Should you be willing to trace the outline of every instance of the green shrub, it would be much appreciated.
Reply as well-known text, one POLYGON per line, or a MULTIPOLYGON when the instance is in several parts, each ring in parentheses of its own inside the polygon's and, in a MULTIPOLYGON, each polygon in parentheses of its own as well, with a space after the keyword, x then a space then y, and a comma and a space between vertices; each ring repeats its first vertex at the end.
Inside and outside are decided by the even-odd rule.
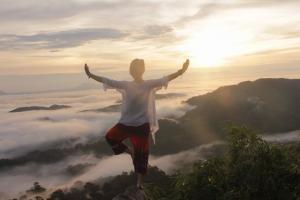
POLYGON ((178 174, 173 182, 169 187, 173 189, 167 195, 163 192, 156 191, 155 195, 157 200, 161 197, 165 199, 190 200, 270 200, 285 200, 300 199, 300 148, 296 146, 275 144, 270 144, 260 138, 251 130, 245 127, 239 127, 231 126, 228 130, 228 152, 222 156, 213 158, 203 161, 196 162, 190 172, 183 174, 178 174))

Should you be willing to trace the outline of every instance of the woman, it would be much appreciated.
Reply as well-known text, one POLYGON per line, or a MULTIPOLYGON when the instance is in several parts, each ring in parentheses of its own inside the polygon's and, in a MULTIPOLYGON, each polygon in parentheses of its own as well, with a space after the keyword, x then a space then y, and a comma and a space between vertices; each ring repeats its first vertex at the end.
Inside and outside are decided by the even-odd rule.
POLYGON ((113 152, 117 155, 125 152, 131 155, 133 161, 134 169, 137 174, 137 186, 139 189, 143 189, 143 183, 144 177, 147 172, 149 151, 149 136, 152 135, 154 140, 154 134, 158 129, 158 124, 156 116, 155 104, 155 100, 154 96, 156 91, 164 86, 166 88, 169 81, 173 80, 184 73, 187 69, 189 65, 189 60, 187 59, 184 63, 181 69, 174 73, 159 79, 143 80, 143 75, 145 71, 144 59, 135 59, 131 62, 129 72, 133 79, 132 81, 120 81, 114 80, 100 76, 91 73, 87 64, 85 64, 85 71, 88 77, 102 83, 105 91, 107 88, 115 89, 122 94, 122 107, 121 116, 118 123, 108 131, 105 137, 107 141, 112 148, 113 152), (133 150, 122 142, 122 141, 129 138, 132 144, 133 150))

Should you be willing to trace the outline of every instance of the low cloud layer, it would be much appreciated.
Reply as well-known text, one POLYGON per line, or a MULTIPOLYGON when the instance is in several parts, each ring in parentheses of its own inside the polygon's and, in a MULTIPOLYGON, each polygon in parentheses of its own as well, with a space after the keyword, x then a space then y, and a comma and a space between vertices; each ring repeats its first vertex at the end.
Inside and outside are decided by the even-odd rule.
MULTIPOLYGON (((119 113, 115 112, 110 113, 80 112, 82 110, 99 108, 113 104, 120 99, 120 95, 116 92, 106 92, 105 95, 95 94, 95 90, 80 91, 36 94, 3 96, 2 106, 0 110, 0 158, 7 158, 25 154, 30 151, 46 149, 52 147, 62 141, 77 142, 87 142, 92 138, 97 137, 101 137, 106 130, 116 123, 119 117, 119 113), (48 106, 54 104, 70 105, 71 108, 53 111, 32 111, 16 113, 9 113, 9 110, 22 106, 43 105, 48 106)), ((49 164, 38 164, 30 163, 23 166, 18 166, 12 169, 4 171, 0 173, 0 198, 7 199, 7 195, 15 196, 20 191, 24 191, 30 188, 33 182, 38 181, 47 188, 64 187, 73 185, 78 180, 87 181, 95 178, 112 176, 122 172, 132 170, 132 165, 128 156, 124 155, 113 157, 106 157, 100 160, 92 156, 87 155, 81 156, 76 155, 68 158, 57 163, 49 164), (82 175, 71 177, 64 175, 66 167, 70 165, 75 165, 79 163, 89 163, 95 165, 82 175)), ((192 107, 180 102, 188 97, 181 95, 168 97, 167 93, 162 99, 158 100, 157 105, 159 119, 170 116, 175 117, 181 116, 192 107)), ((162 166, 167 166, 167 164, 162 164, 162 166)))
POLYGON ((293 131, 285 133, 279 133, 275 134, 267 135, 262 136, 263 139, 269 142, 280 143, 289 143, 296 142, 300 141, 300 130, 295 130, 297 131, 293 131))
MULTIPOLYGON (((114 156, 110 156, 99 159, 91 155, 74 156, 67 158, 67 159, 57 163, 45 165, 29 164, 11 169, 0 174, 1 181, 0 184, 0 199, 6 199, 9 197, 16 197, 19 192, 27 190, 31 187, 33 182, 38 181, 43 186, 50 190, 50 193, 59 188, 70 188, 79 181, 88 182, 86 181, 104 180, 108 177, 117 175, 123 172, 128 172, 133 170, 133 168, 130 156, 125 154, 114 156), (82 174, 72 177, 66 175, 66 168, 70 165, 82 164, 87 162, 94 165, 82 174)), ((204 160, 213 155, 218 148, 222 148, 226 144, 220 140, 212 143, 198 146, 194 148, 174 154, 155 157, 150 155, 149 164, 158 167, 170 175, 183 167, 190 167, 195 161, 204 160)), ((263 136, 264 139, 270 142, 291 142, 300 141, 300 130, 287 133, 275 134, 267 136, 263 136)))
MULTIPOLYGON (((60 143, 64 141, 75 142, 80 142, 84 143, 95 137, 102 137, 105 132, 119 120, 120 112, 81 112, 79 111, 101 108, 114 104, 120 97, 119 93, 114 92, 103 95, 95 95, 93 89, 88 92, 83 92, 77 91, 66 93, 35 94, 23 96, 23 95, 8 96, 3 98, 3 106, 0 117, 0 158, 6 158, 20 155, 33 150, 40 150, 50 148, 51 145, 60 143), (14 113, 9 113, 8 111, 20 106, 24 106, 43 105, 48 106, 54 104, 59 104, 71 106, 71 108, 51 111, 33 111, 14 113)), ((158 101, 158 114, 159 118, 170 116, 177 117, 182 115, 192 107, 181 103, 185 96, 168 99, 163 99, 158 101), (170 100, 173 102, 171 105, 170 100)))
MULTIPOLYGON (((117 175, 123 172, 128 172, 133 170, 132 162, 130 156, 123 153, 122 155, 105 157, 101 159, 95 158, 94 156, 90 155, 71 157, 65 160, 54 164, 44 165, 28 164, 21 167, 16 167, 4 173, 0 173, 1 182, 0 185, 0 199, 6 199, 3 197, 15 197, 20 192, 27 190, 32 186, 33 182, 38 181, 43 186, 52 191, 59 188, 70 188, 79 181, 87 182, 88 181, 100 180, 108 177, 117 175), (65 170, 67 166, 82 163, 91 163, 95 165, 82 174, 74 177, 70 177, 65 174, 65 170)), ((223 144, 218 142, 213 144, 203 145, 180 153, 159 157, 154 157, 150 156, 149 163, 150 165, 154 165, 160 168, 166 172, 171 173, 184 166, 189 165, 195 161, 201 159, 205 159, 209 152, 216 146, 223 144)))

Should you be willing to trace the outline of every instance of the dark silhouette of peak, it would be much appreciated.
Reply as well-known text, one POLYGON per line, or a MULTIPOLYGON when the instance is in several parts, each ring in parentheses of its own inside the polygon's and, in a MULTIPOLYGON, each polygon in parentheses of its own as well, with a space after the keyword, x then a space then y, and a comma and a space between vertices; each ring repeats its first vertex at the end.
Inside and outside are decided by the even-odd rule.
POLYGON ((221 87, 214 91, 206 94, 193 97, 187 100, 187 103, 195 106, 195 108, 189 111, 179 120, 183 123, 185 128, 199 136, 204 136, 199 140, 207 142, 207 139, 219 139, 224 137, 224 128, 227 123, 233 122, 237 124, 242 124, 257 130, 263 133, 267 133, 286 132, 300 129, 300 79, 257 79, 259 80, 242 82, 236 85, 225 86, 221 87), (214 136, 214 138, 208 138, 208 136, 214 136))
POLYGON ((35 106, 23 107, 19 107, 13 110, 9 111, 10 112, 23 112, 27 111, 42 110, 56 110, 68 108, 71 108, 71 106, 63 105, 59 105, 55 104, 48 107, 44 106, 35 106))

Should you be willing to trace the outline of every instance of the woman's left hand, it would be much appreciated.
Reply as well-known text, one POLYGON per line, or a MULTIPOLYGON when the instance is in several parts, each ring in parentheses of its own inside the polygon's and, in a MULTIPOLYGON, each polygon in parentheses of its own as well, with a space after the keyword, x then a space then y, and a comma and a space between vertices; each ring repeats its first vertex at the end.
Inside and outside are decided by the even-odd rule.
POLYGON ((181 71, 182 71, 182 75, 188 68, 189 64, 189 59, 186 59, 186 60, 183 65, 181 71))

